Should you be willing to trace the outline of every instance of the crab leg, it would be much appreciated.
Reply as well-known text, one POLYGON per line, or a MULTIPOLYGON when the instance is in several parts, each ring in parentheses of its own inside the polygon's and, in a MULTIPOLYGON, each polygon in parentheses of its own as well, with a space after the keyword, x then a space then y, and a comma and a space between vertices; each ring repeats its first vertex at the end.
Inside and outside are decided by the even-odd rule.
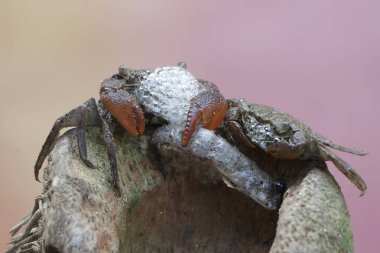
POLYGON ((85 128, 84 130, 85 124, 85 119, 89 119, 88 115, 93 110, 89 110, 89 107, 85 106, 81 106, 80 109, 80 114, 77 126, 77 134, 76 132, 78 147, 80 159, 90 168, 95 168, 95 167, 91 161, 87 158, 87 148, 85 140, 85 128))
POLYGON ((200 82, 207 90, 200 93, 196 96, 192 98, 190 102, 190 106, 187 114, 186 123, 185 129, 183 133, 182 146, 187 146, 193 133, 195 130, 199 121, 202 120, 202 126, 207 129, 212 130, 216 129, 223 120, 226 114, 227 110, 227 104, 223 96, 220 94, 215 85, 207 81, 199 80, 200 82))
MULTIPOLYGON (((100 118, 96 103, 94 98, 91 98, 82 105, 74 109, 57 119, 54 124, 50 132, 45 141, 39 154, 36 162, 34 168, 35 180, 39 181, 38 175, 44 161, 53 148, 57 138, 59 137, 59 132, 62 128, 71 127, 84 127, 84 121, 86 125, 92 125, 90 126, 100 125, 100 118), (85 116, 82 122, 78 124, 81 120, 81 116, 85 116), (86 108, 86 113, 84 113, 84 108, 88 107, 88 111, 86 108)), ((84 145, 82 145, 84 138, 84 133, 78 133, 77 138, 80 147, 84 145)), ((81 147, 80 150, 81 158, 86 156, 84 151, 87 151, 81 147)))
POLYGON ((322 135, 318 133, 313 133, 314 137, 321 143, 326 146, 330 147, 333 149, 344 152, 356 155, 363 156, 368 155, 368 152, 362 151, 363 150, 358 150, 340 145, 335 143, 322 135))
POLYGON ((111 120, 107 120, 103 118, 101 122, 103 133, 103 138, 106 144, 107 149, 107 153, 110 163, 111 172, 112 178, 112 182, 116 190, 116 192, 120 197, 120 188, 118 171, 116 155, 116 150, 114 145, 113 134, 114 129, 115 125, 111 120))
POLYGON ((361 191, 361 195, 359 196, 363 196, 367 188, 366 184, 359 174, 358 175, 354 169, 346 162, 334 153, 326 148, 322 146, 320 146, 321 154, 324 159, 327 160, 331 161, 338 169, 341 172, 361 191))
MULTIPOLYGON (((103 104, 109 113, 115 118, 117 122, 133 136, 137 136, 144 133, 145 127, 144 114, 135 97, 123 89, 125 84, 124 80, 121 80, 113 78, 109 78, 102 81, 100 92, 100 99, 103 104)), ((118 190, 118 194, 120 194, 119 178, 117 168, 116 151, 113 142, 113 134, 114 125, 110 121, 106 123, 106 117, 102 117, 102 126, 104 137, 106 143, 108 156, 109 157, 114 187, 118 190)))

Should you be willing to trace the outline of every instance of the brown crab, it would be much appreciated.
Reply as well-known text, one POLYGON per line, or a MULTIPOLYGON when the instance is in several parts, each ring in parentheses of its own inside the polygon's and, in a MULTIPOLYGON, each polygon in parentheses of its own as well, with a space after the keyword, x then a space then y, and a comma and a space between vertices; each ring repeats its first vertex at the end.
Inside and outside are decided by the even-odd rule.
MULTIPOLYGON (((113 140, 113 132, 117 122, 133 136, 138 136, 143 134, 145 129, 144 113, 139 103, 145 95, 147 90, 140 94, 138 92, 139 88, 145 81, 149 74, 155 71, 150 69, 136 70, 132 70, 122 66, 117 74, 112 77, 102 81, 100 88, 100 102, 97 104, 94 98, 89 99, 82 105, 57 119, 52 128, 40 152, 34 167, 34 172, 36 180, 38 181, 38 174, 45 159, 52 149, 61 129, 67 127, 77 127, 77 139, 79 154, 82 161, 90 168, 96 168, 87 157, 84 128, 87 126, 102 126, 105 141, 109 157, 113 184, 118 193, 120 193, 119 179, 114 145, 113 140)), ((184 121, 185 122, 182 140, 182 146, 187 146, 193 133, 196 129, 199 121, 202 121, 202 127, 212 130, 216 128, 224 119, 227 109, 227 105, 225 99, 219 92, 216 86, 209 82, 195 79, 195 83, 187 83, 182 96, 185 95, 189 98, 184 105, 187 106, 187 115, 184 121)), ((164 110, 165 101, 159 101, 156 108, 162 111, 164 110)), ((172 107, 169 114, 175 114, 178 108, 172 107)), ((186 68, 185 63, 179 63, 178 68, 186 68)), ((168 118, 162 117, 168 121, 168 118)))
POLYGON ((234 142, 243 143, 249 147, 254 148, 259 148, 276 158, 281 159, 321 159, 325 161, 331 161, 361 192, 361 197, 365 192, 367 187, 365 182, 350 165, 330 150, 327 148, 329 147, 333 149, 361 156, 367 155, 368 153, 339 145, 335 143, 323 136, 313 131, 310 127, 286 113, 281 112, 273 107, 251 103, 250 105, 243 99, 237 100, 228 100, 229 108, 226 118, 226 123, 230 137, 234 142))

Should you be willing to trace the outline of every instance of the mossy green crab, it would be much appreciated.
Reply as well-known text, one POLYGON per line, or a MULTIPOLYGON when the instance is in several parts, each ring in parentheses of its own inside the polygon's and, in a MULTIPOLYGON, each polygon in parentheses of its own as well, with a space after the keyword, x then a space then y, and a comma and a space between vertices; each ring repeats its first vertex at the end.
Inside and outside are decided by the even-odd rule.
POLYGON ((307 125, 288 114, 269 106, 250 103, 243 99, 228 100, 229 108, 226 118, 226 123, 230 137, 235 142, 241 143, 253 149, 258 148, 278 159, 316 159, 326 161, 331 161, 361 192, 362 196, 367 188, 366 184, 359 174, 346 162, 327 148, 329 148, 361 156, 369 154, 363 151, 338 145, 322 135, 315 132, 307 125))

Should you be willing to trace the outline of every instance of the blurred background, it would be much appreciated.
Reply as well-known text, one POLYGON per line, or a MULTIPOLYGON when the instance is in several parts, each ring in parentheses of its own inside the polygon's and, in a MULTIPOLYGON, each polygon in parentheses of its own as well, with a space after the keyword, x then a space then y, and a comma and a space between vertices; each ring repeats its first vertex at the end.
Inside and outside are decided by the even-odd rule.
POLYGON ((332 1, 328 0, 312 1, 206 1, 202 0, 190 1, 164 0, 156 1, 103 1, 99 0, 69 1, 22 1, 0 0, 0 166, 2 171, 0 181, 0 251, 4 250, 9 239, 8 231, 33 205, 34 199, 41 191, 42 185, 34 181, 33 166, 39 151, 55 119, 92 97, 98 97, 99 81, 116 72, 119 65, 124 64, 134 68, 143 68, 172 65, 180 61, 187 62, 189 70, 197 77, 215 82, 226 97, 244 97, 250 101, 274 106, 297 117, 336 142, 368 151, 370 155, 366 157, 357 157, 340 153, 363 177, 369 186, 365 197, 359 198, 359 191, 329 163, 329 167, 341 186, 352 217, 356 252, 378 252, 378 240, 380 205, 379 201, 380 187, 379 153, 380 147, 379 117, 380 45, 380 5, 378 1, 332 1))

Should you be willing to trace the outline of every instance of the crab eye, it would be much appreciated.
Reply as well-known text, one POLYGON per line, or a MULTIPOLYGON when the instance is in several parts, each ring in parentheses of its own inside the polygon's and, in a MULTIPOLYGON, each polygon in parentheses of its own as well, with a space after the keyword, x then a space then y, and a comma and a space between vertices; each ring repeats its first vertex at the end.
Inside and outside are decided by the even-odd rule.
POLYGON ((108 93, 114 91, 112 90, 115 90, 110 87, 101 87, 100 92, 101 93, 108 93))
POLYGON ((128 76, 129 74, 129 70, 127 66, 123 65, 119 67, 119 74, 123 76, 128 76))

